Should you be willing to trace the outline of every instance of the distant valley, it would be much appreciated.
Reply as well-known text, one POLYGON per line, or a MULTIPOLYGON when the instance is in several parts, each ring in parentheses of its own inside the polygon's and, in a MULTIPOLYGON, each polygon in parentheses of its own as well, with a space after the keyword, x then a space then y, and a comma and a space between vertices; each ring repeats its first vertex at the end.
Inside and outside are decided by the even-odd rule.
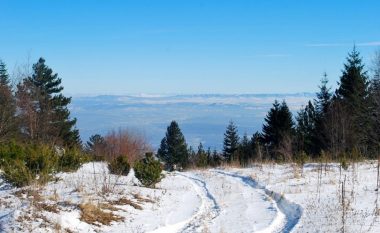
POLYGON ((201 142, 207 147, 218 150, 222 149, 223 134, 227 125, 230 120, 234 121, 238 127, 240 136, 246 133, 250 135, 260 130, 265 116, 275 99, 281 101, 285 99, 292 112, 296 113, 309 100, 314 98, 314 93, 299 93, 295 94, 254 94, 232 95, 215 94, 195 95, 108 95, 81 97, 73 97, 71 108, 72 115, 78 119, 77 126, 80 131, 83 141, 87 141, 88 137, 96 133, 105 134, 111 129, 126 128, 136 130, 143 134, 156 149, 165 133, 166 128, 172 119, 178 121, 189 145, 195 147, 201 142))

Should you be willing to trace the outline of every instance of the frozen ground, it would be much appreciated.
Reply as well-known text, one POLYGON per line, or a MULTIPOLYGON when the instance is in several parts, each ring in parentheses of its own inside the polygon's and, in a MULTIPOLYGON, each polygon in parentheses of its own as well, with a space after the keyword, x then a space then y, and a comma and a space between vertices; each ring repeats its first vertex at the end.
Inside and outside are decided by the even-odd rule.
POLYGON ((225 168, 166 173, 164 179, 153 189, 141 187, 132 171, 127 177, 110 175, 104 163, 88 163, 75 173, 60 173, 54 181, 43 187, 32 186, 25 189, 14 189, 0 179, 0 232, 153 232, 158 233, 187 232, 341 232, 344 226, 345 232, 380 232, 379 211, 377 203, 376 178, 377 171, 375 163, 367 162, 352 166, 346 171, 340 169, 337 164, 320 165, 316 164, 307 164, 301 169, 293 165, 262 165, 244 169, 232 168, 225 168), (108 222, 102 222, 102 219, 90 219, 83 217, 85 204, 92 204, 112 220, 108 222), (342 183, 346 184, 342 193, 342 183))

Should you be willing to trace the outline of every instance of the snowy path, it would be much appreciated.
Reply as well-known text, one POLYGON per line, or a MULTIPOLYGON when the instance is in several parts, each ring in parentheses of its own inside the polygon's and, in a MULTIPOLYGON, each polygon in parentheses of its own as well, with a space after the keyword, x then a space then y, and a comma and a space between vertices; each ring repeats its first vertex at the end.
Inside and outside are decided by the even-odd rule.
POLYGON ((259 232, 263 233, 276 232, 290 232, 298 222, 300 214, 296 205, 286 202, 285 199, 280 199, 273 193, 260 186, 253 180, 249 177, 223 171, 224 170, 211 170, 207 171, 202 171, 179 173, 174 174, 183 178, 192 184, 194 192, 201 199, 200 204, 196 212, 189 218, 185 221, 165 226, 154 231, 155 233, 160 232, 181 232, 185 233, 190 232, 259 232))
MULTIPOLYGON (((47 203, 53 203, 51 197, 55 194, 57 205, 60 210, 59 215, 45 210, 44 215, 50 222, 58 222, 63 229, 69 229, 73 232, 135 232, 168 233, 210 232, 221 233, 257 232, 264 233, 291 232, 295 229, 302 213, 302 209, 279 194, 272 192, 252 179, 249 170, 242 170, 233 169, 229 170, 217 169, 166 173, 165 178, 153 189, 137 186, 132 171, 128 177, 118 177, 107 174, 105 163, 90 163, 85 165, 75 173, 61 173, 59 182, 52 182, 38 192, 45 198, 47 203), (125 221, 115 222, 108 226, 93 225, 80 220, 81 213, 79 209, 64 206, 57 203, 69 203, 73 206, 88 202, 90 196, 94 200, 105 202, 104 198, 97 199, 96 187, 101 187, 103 179, 115 185, 115 190, 106 199, 113 200, 125 198, 141 205, 141 209, 126 205, 116 205, 117 209, 113 210, 114 215, 125 217, 125 221), (82 191, 76 191, 77 186, 82 187, 82 191), (138 196, 151 201, 143 201, 138 196)), ((14 189, 6 189, 0 186, 0 231, 10 232, 28 228, 41 229, 40 221, 34 220, 18 222, 19 216, 24 213, 28 214, 33 207, 26 204, 22 207, 22 203, 28 203, 27 199, 21 199, 14 194, 14 189), (15 224, 18 228, 12 228, 15 224)), ((31 230, 33 232, 51 232, 47 225, 43 231, 31 230)))
POLYGON ((197 213, 181 232, 193 232, 202 230, 206 226, 210 224, 220 213, 220 208, 215 198, 209 190, 207 186, 206 182, 199 177, 194 174, 189 173, 185 174, 178 174, 190 180, 193 184, 196 191, 201 198, 202 199, 202 203, 197 213))
MULTIPOLYGON (((213 219, 219 214, 219 207, 215 199, 209 191, 204 180, 202 180, 194 174, 190 173, 175 173, 175 175, 185 179, 186 181, 190 182, 193 188, 197 195, 201 200, 200 206, 199 207, 195 214, 188 219, 174 224, 168 224, 153 231, 150 233, 164 233, 187 232, 193 232, 201 228, 213 219)), ((165 222, 169 222, 171 215, 169 215, 165 222)), ((175 214, 174 212, 170 214, 175 214)))
POLYGON ((238 179, 245 184, 257 190, 264 190, 265 194, 274 199, 273 201, 276 209, 277 215, 270 225, 266 228, 257 232, 263 233, 272 232, 291 232, 296 226, 302 214, 302 211, 300 206, 294 203, 290 202, 284 198, 279 194, 273 192, 260 185, 251 178, 247 176, 240 175, 236 173, 227 172, 219 170, 215 170, 214 172, 227 176, 234 177, 232 178, 238 179))

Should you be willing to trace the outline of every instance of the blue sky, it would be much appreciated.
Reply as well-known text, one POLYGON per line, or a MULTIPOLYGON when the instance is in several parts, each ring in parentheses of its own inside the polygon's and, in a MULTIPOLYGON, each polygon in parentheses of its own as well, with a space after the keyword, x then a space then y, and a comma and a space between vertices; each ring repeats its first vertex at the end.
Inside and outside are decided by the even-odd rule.
POLYGON ((0 58, 6 62, 11 73, 16 64, 24 64, 29 56, 32 63, 42 56, 47 60, 47 64, 62 77, 66 93, 73 95, 92 94, 161 93, 279 93, 312 92, 316 90, 323 72, 327 72, 332 83, 337 82, 345 58, 355 42, 365 61, 369 65, 372 54, 380 47, 380 1, 353 1, 347 0, 325 1, 269 0, 249 1, 196 0, 148 1, 144 0, 126 1, 81 1, 77 0, 55 1, 46 0, 30 1, 0 0, 0 58))

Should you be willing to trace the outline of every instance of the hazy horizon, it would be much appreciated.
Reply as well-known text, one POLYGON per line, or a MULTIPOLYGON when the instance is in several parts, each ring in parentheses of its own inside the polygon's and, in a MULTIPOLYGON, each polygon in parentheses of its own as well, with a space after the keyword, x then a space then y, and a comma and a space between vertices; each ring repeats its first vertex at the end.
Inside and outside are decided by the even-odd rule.
POLYGON ((295 113, 310 100, 314 98, 315 93, 295 93, 293 94, 239 94, 235 95, 227 94, 167 95, 155 96, 147 95, 143 96, 123 95, 107 95, 74 97, 70 108, 73 117, 78 117, 77 126, 85 143, 92 134, 105 134, 110 131, 120 128, 130 129, 144 135, 155 150, 164 136, 166 128, 172 120, 176 120, 179 124, 189 145, 194 148, 201 142, 208 148, 221 150, 224 130, 231 119, 238 127, 240 137, 245 133, 250 137, 255 131, 260 131, 266 114, 272 105, 275 99, 281 101, 285 99, 291 111, 295 113))

